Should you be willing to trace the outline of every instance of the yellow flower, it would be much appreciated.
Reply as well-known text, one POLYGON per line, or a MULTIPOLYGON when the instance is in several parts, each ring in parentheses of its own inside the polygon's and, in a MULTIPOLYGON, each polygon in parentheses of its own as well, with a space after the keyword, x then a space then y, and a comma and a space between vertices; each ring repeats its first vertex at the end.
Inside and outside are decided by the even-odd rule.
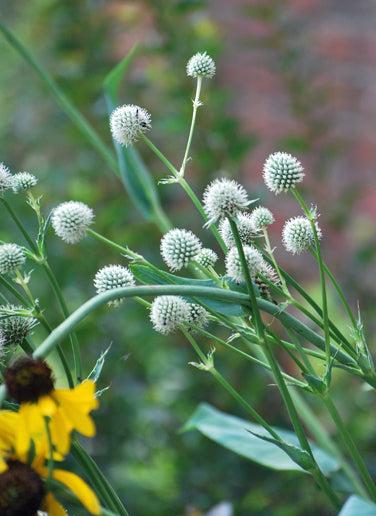
MULTIPOLYGON (((27 461, 27 456, 17 449, 17 430, 22 421, 22 415, 6 410, 0 412, 0 514, 22 514, 26 516, 34 516, 38 510, 44 510, 51 516, 66 516, 66 511, 52 493, 48 491, 48 483, 44 482, 49 478, 49 471, 46 462, 50 453, 46 431, 37 436, 37 441, 33 440, 34 448, 34 457, 30 465, 27 461)), ((51 472, 51 477, 64 486, 78 499, 90 514, 96 515, 100 514, 100 507, 99 502, 95 494, 87 484, 76 474, 60 469, 53 468, 51 472)))
POLYGON ((13 398, 20 403, 19 414, 21 418, 20 425, 17 432, 17 449, 22 453, 26 453, 30 446, 31 435, 36 435, 44 432, 47 417, 50 421, 50 428, 52 441, 57 451, 64 455, 70 450, 70 434, 74 430, 88 437, 95 436, 95 425, 89 413, 98 407, 98 402, 95 396, 95 383, 90 380, 86 380, 72 389, 55 389, 51 370, 44 360, 23 357, 7 368, 4 375, 8 393, 13 398))

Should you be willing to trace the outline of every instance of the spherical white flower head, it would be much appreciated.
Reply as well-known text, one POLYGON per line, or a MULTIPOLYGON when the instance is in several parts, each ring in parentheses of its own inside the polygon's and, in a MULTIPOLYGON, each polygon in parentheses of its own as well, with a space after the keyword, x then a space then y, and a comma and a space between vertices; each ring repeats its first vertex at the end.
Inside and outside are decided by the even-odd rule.
POLYGON ((117 108, 111 113, 110 122, 110 126, 113 138, 118 143, 122 145, 127 146, 135 142, 142 134, 151 129, 151 118, 149 114, 145 109, 135 105, 124 105, 117 108))
POLYGON ((205 268, 212 267, 214 266, 218 259, 218 255, 212 250, 208 248, 203 248, 195 255, 193 259, 201 266, 205 268))
POLYGON ((177 330, 181 324, 185 324, 189 322, 190 308, 188 303, 180 296, 160 296, 154 299, 151 307, 150 318, 155 330, 163 334, 168 334, 177 330))
MULTIPOLYGON (((297 216, 286 221, 286 222, 283 228, 282 239, 285 249, 294 254, 300 254, 310 248, 314 243, 314 233, 310 222, 305 216, 297 216)), ((319 239, 322 235, 320 228, 316 222, 316 229, 319 239)))
MULTIPOLYGON (((0 331, 3 338, 5 346, 17 345, 22 343, 24 339, 28 336, 33 328, 37 324, 37 320, 31 317, 24 317, 16 315, 8 315, 0 318, 0 331)), ((24 306, 6 305, 2 305, 0 309, 4 309, 9 313, 13 311, 16 312, 20 310, 24 310, 24 306)))
MULTIPOLYGON (((129 269, 121 265, 109 265, 100 269, 96 274, 94 280, 94 285, 98 294, 111 290, 122 287, 129 287, 135 285, 135 280, 133 275, 129 269)), ((108 305, 118 305, 123 301, 120 299, 118 300, 110 301, 108 305)))
POLYGON ((261 231, 274 222, 274 217, 272 213, 267 207, 259 206, 252 211, 250 215, 251 222, 254 227, 255 231, 261 231))
POLYGON ((33 174, 26 172, 22 172, 15 174, 12 178, 12 189, 14 193, 18 193, 22 191, 27 191, 36 186, 37 182, 37 178, 33 174))
MULTIPOLYGON (((233 247, 226 256, 226 272, 229 277, 235 281, 239 283, 245 281, 241 262, 237 248, 233 247)), ((253 246, 243 246, 244 252, 251 277, 253 278, 262 271, 265 265, 265 262, 260 252, 253 246)))
MULTIPOLYGON (((250 216, 248 213, 239 213, 236 218, 236 222, 240 238, 243 245, 247 245, 251 244, 253 238, 255 237, 256 231, 250 216)), ((236 244, 232 230, 228 219, 222 219, 220 226, 220 233, 223 240, 228 248, 236 247, 236 244)))
POLYGON ((25 254, 22 248, 16 244, 12 243, 8 244, 4 244, 0 245, 0 274, 5 274, 14 271, 18 269, 24 264, 26 259, 25 254))
POLYGON ((0 195, 4 194, 4 193, 12 187, 12 176, 9 169, 8 168, 4 163, 0 163, 0 195))
POLYGON ((194 78, 202 77, 203 78, 213 78, 216 72, 216 68, 214 60, 205 52, 201 53, 199 52, 190 58, 187 64, 186 71, 187 69, 187 75, 194 78))
POLYGON ((296 158, 289 154, 284 152, 277 152, 270 155, 264 164, 263 173, 265 184, 270 190, 276 194, 288 191, 303 180, 304 176, 303 167, 299 161, 296 158))
POLYGON ((80 241, 85 236, 87 228, 92 224, 94 217, 93 210, 83 203, 75 201, 69 201, 61 204, 54 209, 52 215, 52 225, 57 236, 58 236, 65 242, 69 244, 74 244, 80 241))
POLYGON ((189 263, 200 250, 202 245, 198 237, 194 235, 194 233, 189 230, 175 228, 171 230, 163 236, 160 246, 162 258, 171 271, 176 271, 188 266, 189 263))
POLYGON ((208 217, 208 223, 210 224, 229 215, 231 216, 235 216, 240 212, 245 210, 250 203, 247 193, 243 186, 233 180, 223 178, 221 179, 217 179, 207 186, 203 197, 204 209, 208 217))
POLYGON ((263 276, 267 279, 272 283, 275 284, 279 284, 280 280, 276 271, 271 265, 264 261, 263 267, 261 268, 260 273, 263 276))
POLYGON ((209 319, 209 314, 206 309, 199 305, 194 303, 190 304, 189 305, 188 329, 192 330, 195 328, 193 327, 199 328, 203 328, 208 325, 209 319))

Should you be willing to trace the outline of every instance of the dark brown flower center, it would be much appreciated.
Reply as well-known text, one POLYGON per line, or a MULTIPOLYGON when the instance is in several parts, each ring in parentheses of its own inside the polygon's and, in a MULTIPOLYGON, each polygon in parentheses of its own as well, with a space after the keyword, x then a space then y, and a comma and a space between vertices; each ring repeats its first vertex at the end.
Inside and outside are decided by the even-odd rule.
POLYGON ((5 370, 4 376, 7 389, 10 396, 19 403, 26 402, 36 402, 38 398, 51 392, 54 387, 52 372, 46 362, 40 359, 34 359, 30 357, 24 357, 17 360, 5 370))
POLYGON ((0 474, 0 516, 35 516, 42 503, 45 493, 44 486, 42 480, 36 472, 30 466, 18 461, 12 460, 8 462, 8 469, 4 472, 0 474))

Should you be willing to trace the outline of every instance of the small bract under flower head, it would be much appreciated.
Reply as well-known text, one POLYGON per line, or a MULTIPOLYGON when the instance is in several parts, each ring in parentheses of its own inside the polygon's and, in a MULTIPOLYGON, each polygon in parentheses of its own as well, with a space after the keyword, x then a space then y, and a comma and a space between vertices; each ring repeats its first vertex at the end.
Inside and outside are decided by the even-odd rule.
POLYGON ((277 152, 270 155, 264 165, 263 173, 265 184, 270 190, 276 194, 288 191, 303 180, 304 176, 303 167, 298 159, 287 153, 283 152, 277 152))
POLYGON ((208 224, 211 224, 229 215, 231 216, 235 216, 240 212, 245 210, 251 202, 248 198, 247 193, 243 186, 233 180, 224 178, 220 179, 217 179, 207 186, 203 197, 204 209, 208 217, 208 224))
POLYGON ((9 169, 8 168, 4 163, 0 163, 0 195, 4 194, 4 193, 12 187, 12 176, 9 169))
MULTIPOLYGON (((106 291, 111 290, 122 287, 129 287, 135 285, 135 280, 133 275, 129 269, 121 265, 109 265, 100 269, 96 274, 94 280, 94 285, 98 294, 106 291)), ((119 300, 112 301, 108 304, 118 304, 123 300, 119 299, 119 300)))
MULTIPOLYGON (((226 256, 226 272, 229 277, 235 281, 239 283, 245 281, 241 262, 237 248, 233 247, 226 256)), ((265 265, 265 262, 260 252, 253 246, 243 246, 244 252, 251 277, 254 278, 257 274, 261 273, 265 265)))
POLYGON ((164 235, 161 241, 161 254, 164 261, 172 271, 180 270, 185 267, 187 267, 189 263, 200 250, 202 245, 198 237, 191 231, 189 230, 174 228, 164 235))
POLYGON ((269 225, 273 224, 274 220, 274 217, 272 213, 267 207, 260 206, 251 211, 250 218, 255 230, 260 231, 264 229, 269 225))
MULTIPOLYGON (((249 214, 247 213, 239 213, 236 218, 236 222, 240 238, 243 245, 249 245, 252 241, 255 236, 256 232, 253 223, 249 214)), ((222 219, 220 226, 220 233, 223 240, 228 248, 236 247, 236 244, 230 224, 228 219, 222 219)))
POLYGON ((214 266, 218 259, 218 255, 212 250, 209 248, 203 248, 195 255, 193 259, 200 265, 205 268, 212 267, 214 266))
POLYGON ((193 331, 194 327, 200 328, 204 328, 208 324, 209 320, 209 314, 205 308, 197 304, 193 303, 189 305, 188 328, 193 331))
POLYGON ((127 146, 137 141, 142 134, 151 129, 151 118, 149 114, 145 109, 135 105, 124 105, 117 108, 111 113, 110 122, 110 126, 113 138, 118 143, 122 145, 127 146))
POLYGON ((189 322, 190 308, 188 303, 180 296, 168 296, 160 296, 155 299, 154 300, 151 307, 150 318, 153 324, 154 329, 160 333, 164 334, 168 334, 176 331, 179 327, 181 325, 189 322))
POLYGON ((187 75, 196 78, 200 77, 205 78, 210 78, 214 77, 216 70, 215 61, 205 52, 201 53, 199 52, 190 58, 187 64, 187 75))
POLYGON ((22 248, 16 244, 12 243, 0 245, 0 274, 4 274, 15 271, 21 267, 25 263, 26 257, 24 252, 22 248))
MULTIPOLYGON (((282 239, 285 249, 294 254, 300 254, 310 248, 314 243, 314 233, 310 222, 305 216, 297 216, 286 221, 286 222, 283 228, 282 239)), ((316 229, 318 237, 321 238, 322 234, 317 222, 316 224, 316 229)))
POLYGON ((52 219, 52 225, 55 231, 56 235, 60 237, 63 241, 70 244, 74 244, 80 241, 84 237, 89 226, 93 223, 94 215, 93 210, 83 203, 75 201, 69 201, 61 204, 53 210, 52 219))
POLYGON ((12 178, 12 189, 14 193, 18 193, 22 191, 27 191, 36 186, 37 182, 37 178, 32 174, 28 172, 22 172, 15 174, 12 178))
POLYGON ((14 346, 22 343, 25 338, 29 335, 31 331, 38 322, 35 318, 17 315, 11 315, 12 313, 16 313, 25 308, 21 306, 9 305, 2 305, 0 309, 4 314, 0 319, 0 330, 5 346, 14 346))

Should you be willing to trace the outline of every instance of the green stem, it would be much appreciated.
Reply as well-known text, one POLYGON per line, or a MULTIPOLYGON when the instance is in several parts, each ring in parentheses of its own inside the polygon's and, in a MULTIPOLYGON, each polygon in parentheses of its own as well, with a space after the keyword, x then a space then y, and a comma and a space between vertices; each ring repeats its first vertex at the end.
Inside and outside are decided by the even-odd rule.
POLYGON ((311 457, 316 467, 311 472, 316 482, 324 491, 334 506, 338 508, 340 506, 339 499, 331 487, 330 484, 321 471, 314 457, 309 443, 300 420, 294 404, 289 392, 278 363, 274 356, 273 352, 265 336, 265 331, 258 306, 255 292, 241 240, 236 223, 230 216, 228 218, 236 244, 247 286, 247 290, 250 298, 255 326, 257 335, 262 346, 266 359, 270 366, 289 415, 292 424, 301 446, 311 457))
POLYGON ((87 234, 88 234, 96 239, 102 243, 103 243, 117 251, 128 258, 135 259, 141 259, 142 257, 136 253, 125 247, 107 238, 93 230, 89 228, 88 230, 87 228, 87 234))
MULTIPOLYGON (((69 311, 59 284, 56 277, 47 261, 42 262, 42 266, 46 273, 50 281, 52 287, 58 300, 64 317, 67 318, 69 315, 69 311)), ((70 336, 71 346, 73 355, 74 363, 75 376, 78 382, 82 380, 82 365, 79 342, 75 333, 73 332, 70 336)))
POLYGON ((319 269, 322 298, 322 305, 324 329, 325 341, 325 348, 327 359, 327 369, 329 370, 331 359, 330 341, 329 320, 327 298, 326 287, 325 274, 321 251, 321 247, 315 221, 303 198, 298 190, 294 187, 293 192, 295 197, 309 221, 312 229, 315 243, 315 247, 319 269))
POLYGON ((96 463, 76 439, 73 439, 71 453, 76 460, 86 472, 92 483, 96 489, 103 503, 105 503, 110 510, 115 512, 116 515, 129 516, 127 511, 120 499, 105 476, 104 475, 96 463))
POLYGON ((184 177, 185 168, 187 163, 189 159, 189 154, 193 135, 195 126, 198 107, 201 105, 200 100, 200 95, 202 83, 202 77, 197 78, 195 98, 193 104, 192 116, 189 134, 187 142, 184 156, 181 167, 179 173, 179 177, 184 177))
MULTIPOLYGON (((140 136, 143 140, 152 151, 161 161, 172 174, 175 179, 175 182, 179 183, 184 190, 192 201, 197 210, 205 221, 207 222, 208 219, 200 201, 192 189, 183 177, 180 177, 178 170, 174 166, 153 143, 144 135, 140 136)), ((210 225, 210 229, 217 241, 224 253, 227 249, 215 225, 210 225)))
MULTIPOLYGON (((266 429, 270 434, 274 438, 279 441, 282 441, 281 437, 278 434, 269 424, 269 423, 261 417, 258 413, 225 379, 215 368, 216 367, 212 366, 207 369, 213 376, 227 391, 251 416, 255 421, 266 429)), ((184 335, 190 343, 204 365, 207 361, 207 358, 201 350, 199 346, 195 340, 189 332, 182 330, 184 335)))
POLYGON ((372 500, 376 501, 376 488, 375 484, 351 435, 343 421, 332 400, 327 395, 323 400, 327 409, 331 416, 339 432, 342 442, 347 449, 355 464, 372 500))
POLYGON ((263 234, 266 246, 266 250, 270 258, 280 280, 284 294, 290 299, 290 295, 285 279, 282 274, 279 267, 274 255, 273 249, 271 246, 269 235, 267 229, 265 228, 267 227, 263 228, 263 234))

